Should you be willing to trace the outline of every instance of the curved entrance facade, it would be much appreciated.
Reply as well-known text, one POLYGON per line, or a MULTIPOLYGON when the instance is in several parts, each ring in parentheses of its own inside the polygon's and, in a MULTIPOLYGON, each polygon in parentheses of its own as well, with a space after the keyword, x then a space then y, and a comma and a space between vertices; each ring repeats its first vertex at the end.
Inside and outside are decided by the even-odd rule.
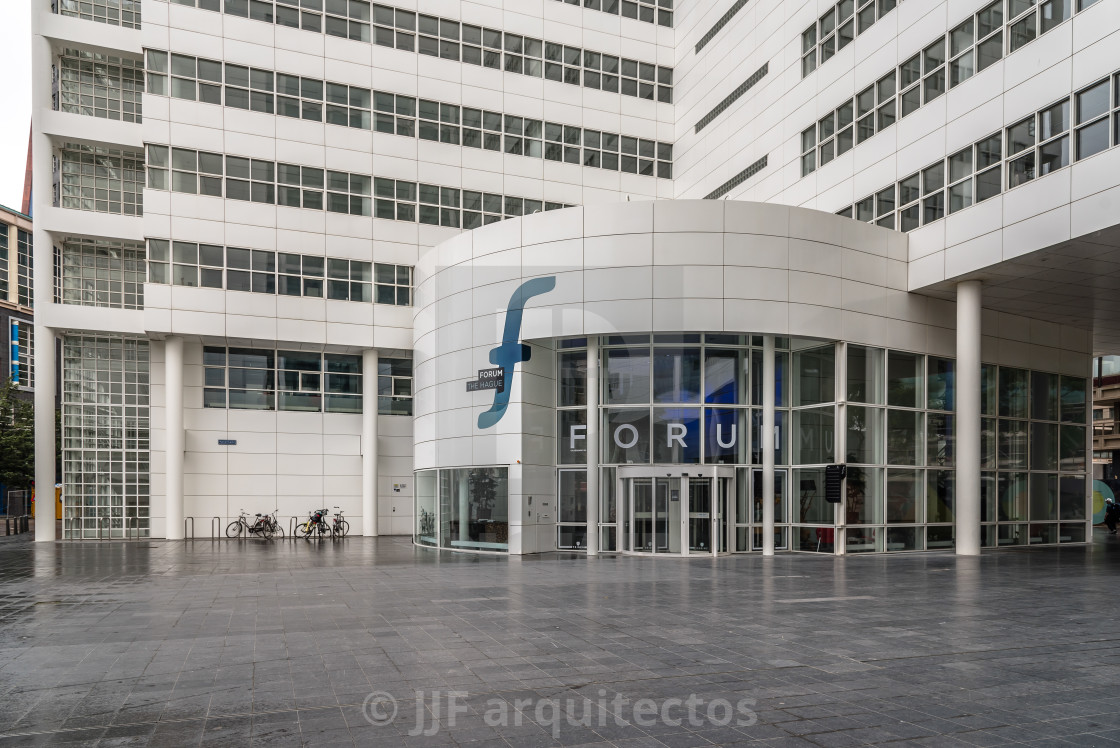
POLYGON ((907 238, 903 234, 806 209, 719 201, 666 201, 571 209, 512 220, 461 235, 422 255, 418 271, 415 359, 416 544, 455 550, 519 554, 562 550, 702 557, 720 553, 790 551, 845 553, 953 550, 961 537, 978 530, 982 547, 1086 542, 1087 532, 1086 340, 1075 331, 981 309, 963 319, 981 335, 978 407, 958 394, 958 312, 953 302, 907 293, 907 238), (978 450, 956 428, 973 415, 980 422, 978 450), (845 465, 846 476, 829 497, 827 466, 845 465), (978 492, 968 477, 979 473, 978 492))

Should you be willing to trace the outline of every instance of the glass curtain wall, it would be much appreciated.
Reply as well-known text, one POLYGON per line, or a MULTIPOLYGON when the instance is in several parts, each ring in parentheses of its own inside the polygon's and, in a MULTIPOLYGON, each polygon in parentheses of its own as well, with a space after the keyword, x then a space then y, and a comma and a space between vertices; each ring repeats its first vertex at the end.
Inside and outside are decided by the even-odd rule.
POLYGON ((508 469, 504 467, 470 467, 463 468, 417 471, 416 476, 416 520, 414 540, 417 544, 459 550, 508 552, 508 469))
MULTIPOLYGON (((618 513, 615 482, 618 466, 660 464, 737 465, 735 550, 761 549, 761 520, 761 472, 749 466, 761 465, 762 389, 762 337, 749 335, 684 333, 672 334, 606 336, 601 339, 600 366, 600 518, 601 550, 615 550, 618 513)), ((557 342, 557 443, 559 526, 559 548, 576 549, 586 545, 586 451, 587 338, 572 338, 557 342)), ((776 357, 776 464, 788 465, 789 340, 778 338, 776 357)), ((784 468, 778 479, 776 506, 776 541, 779 548, 788 548, 788 508, 782 500, 786 478, 784 468)))

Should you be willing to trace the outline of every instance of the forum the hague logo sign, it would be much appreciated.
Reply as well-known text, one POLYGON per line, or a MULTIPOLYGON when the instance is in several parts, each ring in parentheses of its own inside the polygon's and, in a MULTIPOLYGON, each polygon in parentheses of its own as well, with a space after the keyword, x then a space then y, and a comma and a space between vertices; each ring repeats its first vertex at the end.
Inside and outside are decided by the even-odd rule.
POLYGON ((549 276, 528 280, 514 291, 508 305, 501 344, 489 351, 489 361, 498 368, 478 371, 478 380, 466 382, 466 392, 494 391, 494 401, 490 409, 480 414, 478 420, 478 429, 486 429, 500 422, 508 407, 513 374, 516 364, 531 361, 531 347, 520 342, 523 313, 526 302, 533 297, 552 291, 556 285, 556 277, 549 276))

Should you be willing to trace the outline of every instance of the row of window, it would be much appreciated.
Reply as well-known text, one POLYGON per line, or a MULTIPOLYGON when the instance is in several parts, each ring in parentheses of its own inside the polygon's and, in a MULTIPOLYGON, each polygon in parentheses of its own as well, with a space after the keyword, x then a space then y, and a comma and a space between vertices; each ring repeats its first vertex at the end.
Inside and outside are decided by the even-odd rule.
MULTIPOLYGON (((349 413, 362 413, 362 356, 344 354, 212 346, 205 346, 203 350, 204 381, 203 407, 214 408, 349 413)), ((378 363, 378 413, 382 415, 412 415, 412 381, 411 360, 382 358, 378 363)))
POLYGON ((145 252, 142 243, 115 242, 78 238, 67 238, 61 244, 61 302, 67 304, 124 309, 140 309, 144 308, 145 252))
POLYGON ((406 306, 412 302, 413 271, 412 267, 352 260, 159 239, 148 239, 148 281, 152 283, 315 298, 406 306))
POLYGON ((673 69, 465 23, 357 0, 226 0, 220 9, 218 0, 171 0, 177 3, 350 39, 489 68, 577 85, 644 99, 672 103, 673 69))
POLYGON ((129 28, 139 29, 141 25, 141 0, 52 0, 52 10, 62 15, 129 28))
POLYGON ((944 159, 837 212, 841 215, 903 231, 909 231, 1020 185, 1114 146, 1120 145, 1120 73, 1099 81, 1064 99, 944 159), (1003 176, 1006 161, 1006 182, 1003 176))
POLYGON ((612 170, 664 178, 672 178, 672 144, 477 109, 254 68, 157 50, 147 50, 148 93, 231 107, 420 139, 612 170))
POLYGON ((855 0, 840 0, 801 35, 802 43, 802 78, 807 76, 854 40, 856 36, 863 33, 873 24, 895 8, 900 0, 859 0, 858 10, 855 0))
POLYGON ((144 91, 143 61, 134 58, 109 56, 81 50, 65 49, 58 61, 58 87, 55 95, 54 108, 59 111, 128 122, 142 122, 142 95, 144 91))
POLYGON ((507 218, 568 207, 564 204, 349 173, 158 145, 148 145, 148 188, 332 212, 458 228, 471 229, 507 218))
POLYGON ((25 389, 34 389, 34 326, 31 320, 18 320, 10 317, 10 344, 15 343, 8 348, 18 355, 12 362, 10 374, 14 384, 25 389))
MULTIPOLYGON (((995 0, 889 73, 804 131, 801 137, 801 176, 805 176, 895 123, 1002 58, 1004 54, 1004 0, 995 0)), ((1042 34, 1069 18, 1071 0, 1051 0, 1034 7, 1033 0, 1012 0, 1007 12, 1022 16, 1010 23, 1008 53, 1013 52, 1036 36, 1032 30, 1036 25, 1042 34), (1025 7, 1033 8, 1024 14, 1025 7)))
POLYGON ((16 232, 17 252, 17 301, 20 306, 31 308, 34 304, 33 281, 33 233, 18 228, 16 232))
MULTIPOLYGON (((668 27, 673 27, 673 14, 674 0, 582 0, 583 7, 611 14, 668 27)), ((581 5, 581 0, 557 0, 572 5, 581 5)))
POLYGON ((106 148, 81 144, 66 143, 56 158, 55 191, 54 206, 66 208, 98 212, 138 216, 143 215, 144 157, 142 153, 128 149, 106 148))

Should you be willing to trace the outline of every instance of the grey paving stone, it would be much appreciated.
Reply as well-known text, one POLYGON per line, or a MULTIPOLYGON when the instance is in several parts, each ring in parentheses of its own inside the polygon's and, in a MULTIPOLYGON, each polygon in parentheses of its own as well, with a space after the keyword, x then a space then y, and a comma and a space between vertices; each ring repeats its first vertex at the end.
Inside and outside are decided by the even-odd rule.
POLYGON ((1120 539, 1101 536, 1092 548, 1028 549, 965 559, 933 554, 838 559, 793 555, 692 560, 604 557, 590 561, 565 554, 527 558, 481 558, 415 549, 403 538, 351 538, 321 549, 302 543, 166 542, 34 544, 21 540, 0 544, 0 747, 31 745, 271 746, 334 745, 501 748, 542 746, 929 745, 1120 745, 1120 642, 1112 632, 1120 615, 1120 596, 1107 593, 1120 571, 1120 539), (749 706, 751 719, 743 724, 665 724, 660 707, 688 696, 749 706), (372 726, 362 705, 372 691, 385 691, 398 701, 398 715, 390 725, 372 726), (654 705, 654 724, 638 725, 633 708, 643 698, 654 705), (462 714, 447 713, 447 691, 465 691, 462 714), (424 696, 424 731, 415 730, 417 690, 424 696), (491 725, 487 715, 504 709, 505 723, 491 725), (534 713, 545 700, 558 704, 556 712, 534 713), (820 603, 779 604, 778 599, 820 599, 820 603), (562 720, 557 738, 546 716, 562 720))

